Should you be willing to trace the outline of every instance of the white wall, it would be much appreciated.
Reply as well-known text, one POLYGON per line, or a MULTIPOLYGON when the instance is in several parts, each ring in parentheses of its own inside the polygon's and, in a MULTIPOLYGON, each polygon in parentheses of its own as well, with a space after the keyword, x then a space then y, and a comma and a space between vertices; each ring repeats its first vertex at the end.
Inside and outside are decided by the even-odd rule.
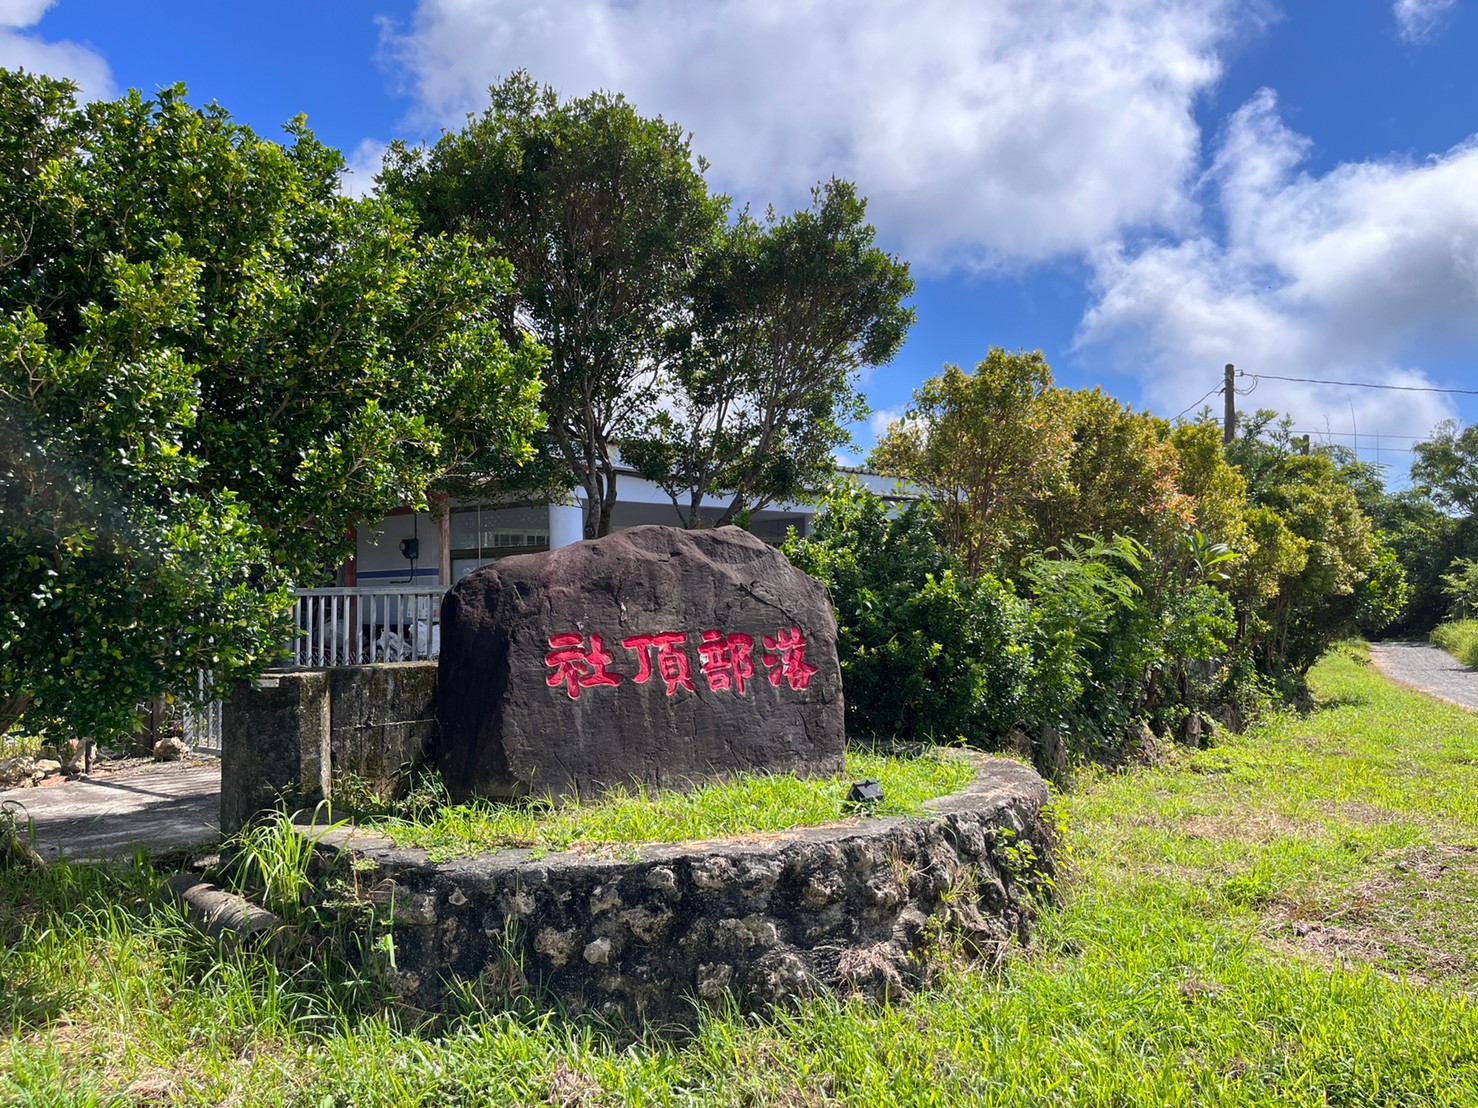
POLYGON ((357 579, 360 585, 388 585, 412 582, 418 584, 436 584, 438 580, 440 547, 437 521, 429 511, 391 515, 373 527, 362 526, 358 528, 356 561, 357 579), (400 553, 400 541, 414 536, 419 540, 419 557, 413 565, 400 553))

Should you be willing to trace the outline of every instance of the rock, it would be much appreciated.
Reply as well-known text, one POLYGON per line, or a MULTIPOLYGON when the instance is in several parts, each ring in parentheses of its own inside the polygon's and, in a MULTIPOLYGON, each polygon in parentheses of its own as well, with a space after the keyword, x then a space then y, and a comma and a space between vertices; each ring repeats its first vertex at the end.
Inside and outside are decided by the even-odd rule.
POLYGON ((225 939, 238 943, 265 936, 270 944, 279 945, 286 935, 284 921, 273 913, 248 901, 239 895, 219 889, 199 876, 187 873, 170 877, 163 885, 163 893, 182 907, 187 919, 212 938, 225 939))
POLYGON ((592 941, 585 946, 583 956, 586 962, 595 965, 604 965, 610 960, 613 944, 609 938, 602 937, 592 941))
POLYGON ((45 863, 27 837, 23 835, 12 818, 0 815, 0 870, 15 869, 27 870, 44 868, 45 863))
POLYGON ((189 748, 183 741, 176 737, 166 737, 156 742, 153 747, 152 754, 155 761, 168 762, 181 760, 189 754, 189 748))
POLYGON ((1158 766, 1163 764, 1170 758, 1173 744, 1168 737, 1160 736, 1143 719, 1133 721, 1126 727, 1125 738, 1129 752, 1136 763, 1147 766, 1158 766))
POLYGON ((840 772, 844 738, 843 706, 834 617, 825 589, 759 540, 737 528, 696 531, 646 526, 544 553, 505 558, 464 578, 444 601, 438 697, 441 728, 438 758, 452 796, 590 795, 617 784, 679 787, 741 771, 840 772))
POLYGON ((63 764, 58 759, 36 759, 33 765, 34 772, 44 775, 49 775, 61 772, 63 768, 63 764))
POLYGON ((729 987, 733 974, 733 966, 723 963, 704 963, 699 965, 696 977, 697 995, 707 1000, 715 1000, 722 996, 729 987))
POLYGON ((1214 723, 1237 734, 1242 731, 1244 722, 1240 709, 1234 704, 1225 703, 1217 706, 1214 710, 1214 723))
POLYGON ((40 776, 39 761, 23 755, 0 759, 0 788, 6 788, 29 783, 35 776, 40 776))
POLYGON ((1066 780, 1070 760, 1066 743, 1057 729, 1049 725, 1044 725, 1039 730, 1034 745, 1032 759, 1034 766, 1039 774, 1048 781, 1060 783, 1066 780))
POLYGON ((1199 749, 1212 745, 1214 738, 1215 723, 1203 714, 1193 712, 1186 716, 1180 726, 1178 739, 1182 744, 1192 748, 1199 749))

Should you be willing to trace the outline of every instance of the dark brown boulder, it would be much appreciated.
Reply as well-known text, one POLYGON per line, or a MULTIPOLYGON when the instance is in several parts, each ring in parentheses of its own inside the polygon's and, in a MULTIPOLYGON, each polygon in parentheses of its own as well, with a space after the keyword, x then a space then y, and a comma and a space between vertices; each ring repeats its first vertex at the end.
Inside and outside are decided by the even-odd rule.
POLYGON ((679 787, 741 771, 839 772, 843 761, 843 705, 834 616, 825 588, 755 537, 733 526, 703 532, 648 525, 545 553, 508 557, 471 574, 450 591, 444 603, 439 681, 440 765, 452 796, 589 795, 616 784, 679 787))

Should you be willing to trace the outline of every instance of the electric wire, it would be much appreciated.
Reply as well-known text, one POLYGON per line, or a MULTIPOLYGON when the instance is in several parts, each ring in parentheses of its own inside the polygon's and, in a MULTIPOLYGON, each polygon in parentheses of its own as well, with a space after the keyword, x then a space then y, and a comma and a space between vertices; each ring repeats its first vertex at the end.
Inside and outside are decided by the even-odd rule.
POLYGON ((1267 379, 1299 383, 1308 383, 1384 390, 1478 396, 1478 389, 1462 389, 1427 386, 1414 386, 1304 378, 1266 374, 1249 374, 1238 370, 1238 376, 1249 377, 1255 379, 1267 379))
POLYGON ((1202 403, 1212 395, 1222 391, 1223 385, 1218 385, 1210 389, 1200 398, 1193 402, 1180 412, 1172 419, 1179 419, 1187 413, 1202 403))

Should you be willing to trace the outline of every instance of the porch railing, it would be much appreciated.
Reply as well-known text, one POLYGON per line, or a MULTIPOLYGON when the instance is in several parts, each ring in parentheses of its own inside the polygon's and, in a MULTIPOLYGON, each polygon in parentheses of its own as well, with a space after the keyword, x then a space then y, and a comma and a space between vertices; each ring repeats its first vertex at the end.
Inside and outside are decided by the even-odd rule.
POLYGON ((447 590, 444 586, 408 587, 343 587, 295 590, 292 622, 297 630, 290 652, 290 664, 318 667, 437 659, 440 650, 440 604, 447 590))
MULTIPOLYGON (((342 587, 295 590, 292 616, 296 631, 283 661, 296 666, 327 667, 437 659, 440 646, 440 606, 447 588, 443 586, 417 587, 342 587)), ((198 752, 219 754, 221 747, 221 701, 181 704, 181 727, 185 742, 198 752)), ((206 677, 199 675, 199 693, 204 694, 206 677)))
POLYGON ((219 699, 205 702, 204 698, 208 676, 203 671, 197 674, 197 695, 193 700, 182 702, 179 714, 183 742, 197 752, 220 755, 221 750, 221 727, 222 703, 219 699))

